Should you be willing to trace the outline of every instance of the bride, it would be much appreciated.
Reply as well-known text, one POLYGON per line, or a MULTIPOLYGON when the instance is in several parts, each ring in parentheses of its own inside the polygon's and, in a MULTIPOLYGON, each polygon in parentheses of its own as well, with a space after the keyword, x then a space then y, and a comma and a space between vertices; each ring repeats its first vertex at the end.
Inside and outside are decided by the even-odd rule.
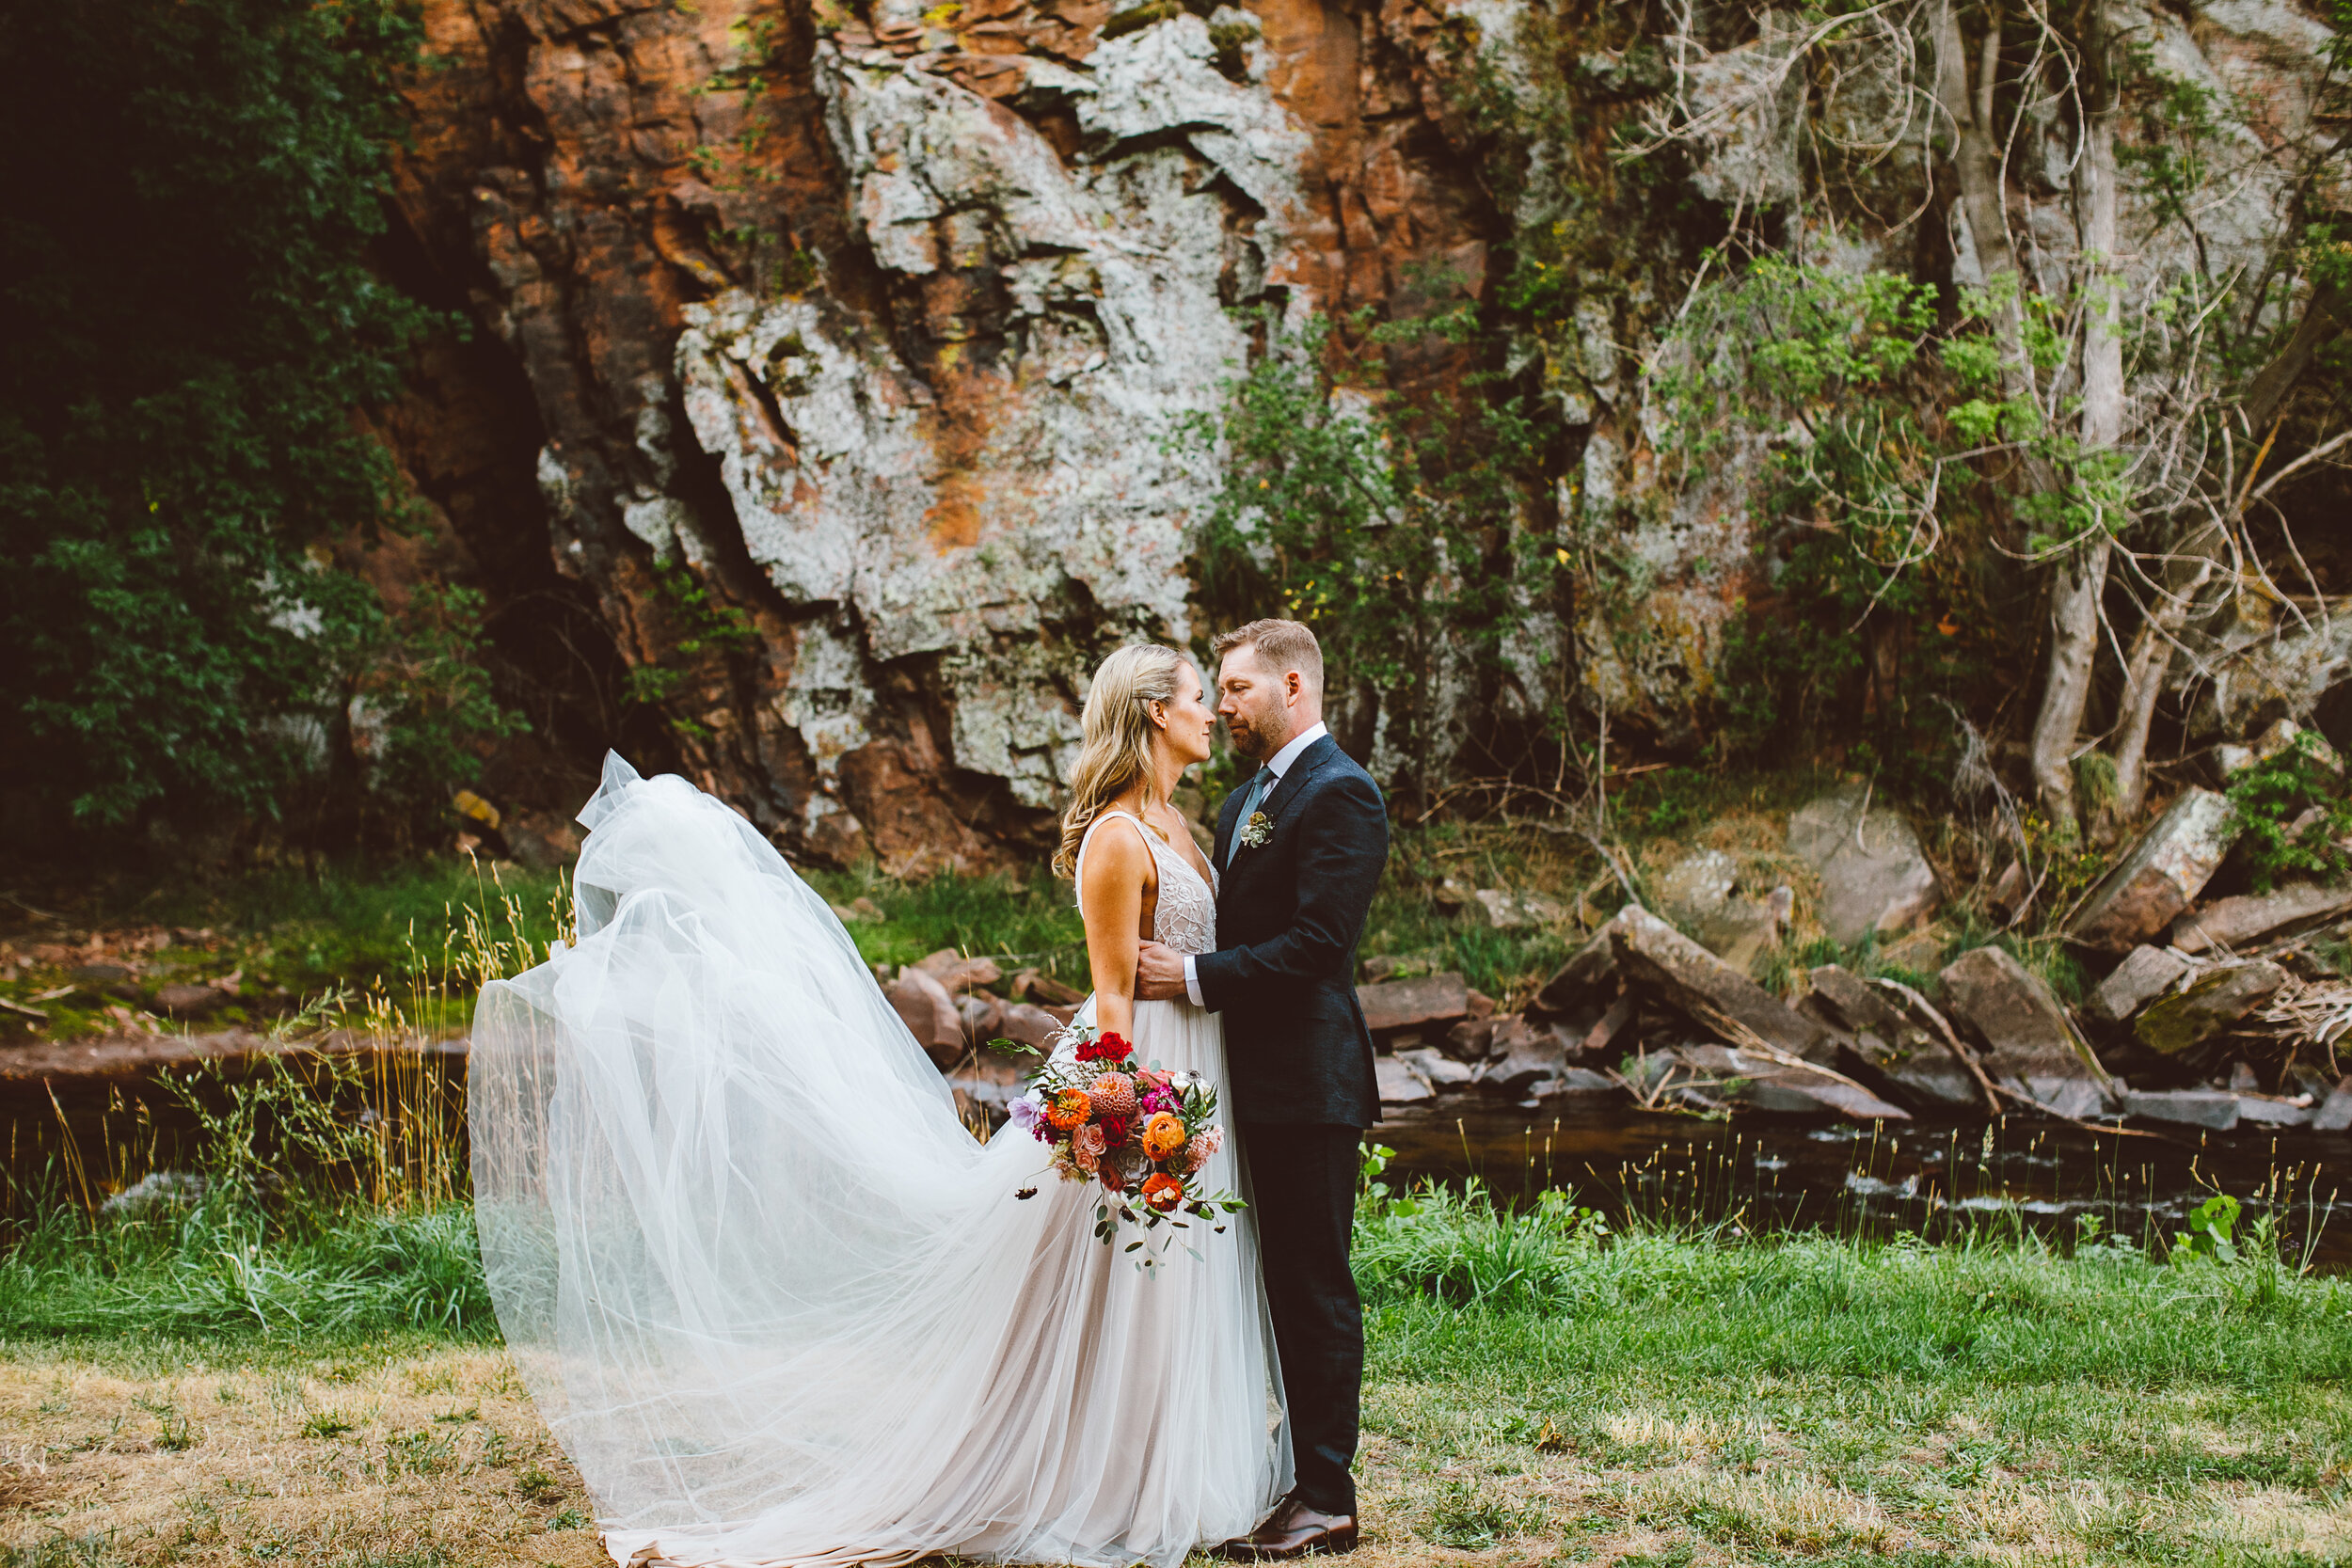
MULTIPOLYGON (((1001 1561, 1173 1567, 1198 1546, 1245 1535, 1292 1483, 1278 1376, 1248 1210, 1149 1269, 1092 1234, 1097 1189, 1054 1179, 1043 1147, 1011 1122, 983 1145, 960 1124, 945 1082, 892 1010, 831 910, 743 817, 675 776, 642 779, 615 755, 580 819, 590 832, 577 872, 578 943, 483 993, 472 1047, 469 1108, 481 1244, 498 1316, 523 1379, 596 1497, 607 1548, 623 1564, 907 1564, 932 1553, 1001 1561)), ((1094 981, 1093 1020, 1133 1039, 1138 1059, 1226 1081, 1220 1020, 1186 1003, 1133 1000, 1139 939, 1195 953, 1214 949, 1213 874, 1168 800, 1185 768, 1208 757, 1213 718, 1198 671, 1173 649, 1137 644, 1112 654, 1092 679, 1057 869, 1075 878, 1094 981)), ((1201 1175, 1203 1191, 1245 1190, 1231 1134, 1201 1175)))

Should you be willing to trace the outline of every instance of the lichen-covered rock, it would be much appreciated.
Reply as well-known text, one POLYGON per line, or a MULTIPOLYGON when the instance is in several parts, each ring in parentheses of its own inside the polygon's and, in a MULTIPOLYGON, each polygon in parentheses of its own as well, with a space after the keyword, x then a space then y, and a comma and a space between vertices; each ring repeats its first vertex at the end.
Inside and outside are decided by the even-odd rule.
POLYGON ((1981 1108, 1984 1101, 1977 1079, 1947 1047, 1899 1010, 1867 982, 1837 964, 1814 967, 1808 977, 1808 991, 1799 1007, 1844 1034, 1839 1061, 1848 1070, 1916 1109, 1951 1111, 1981 1108))
POLYGON ((2182 990, 2147 1006, 2133 1022, 2133 1032, 2141 1043, 2161 1053, 2173 1054, 2200 1043, 2230 1026, 2278 990, 2286 982, 2286 973, 2276 964, 2262 960, 2216 967, 2182 990))
POLYGON ((1756 1043, 1816 1063, 1828 1063, 1837 1052, 1836 1033, 1814 1019, 1788 1007, 1747 976, 1640 906, 1629 904, 1612 923, 1616 967, 1629 987, 1635 987, 1725 1041, 1741 1045, 1756 1043))
POLYGON ((1813 866, 1823 883, 1820 915, 1825 930, 1842 944, 1854 944, 1869 934, 1892 935, 1921 922, 1933 912, 1939 897, 1939 881, 1913 827, 1899 813, 1869 803, 1862 786, 1849 786, 1807 802, 1791 815, 1787 833, 1789 850, 1813 866))
MULTIPOLYGON (((1559 87, 1558 18, 1516 0, 1261 0, 1104 33, 1111 0, 974 0, 949 13, 903 0, 855 6, 427 0, 421 10, 432 66, 407 82, 415 132, 396 154, 387 270, 480 330, 436 345, 384 434, 488 588, 501 640, 540 639, 544 686, 580 706, 559 746, 612 737, 717 791, 793 852, 911 873, 1034 859, 1047 838, 1090 665, 1122 641, 1192 637, 1194 526, 1214 477, 1167 446, 1171 422, 1214 405, 1231 367, 1258 349, 1256 314, 1404 317, 1447 297, 1492 298, 1490 245, 1628 179, 1608 161, 1539 145, 1518 189, 1549 189, 1558 212, 1496 210, 1490 91, 1559 87), (710 637, 711 604, 742 616, 743 636, 710 637)), ((1502 658, 1685 751, 1707 740, 1730 632, 1764 603, 1788 534, 1756 505, 1779 438, 1734 431, 1699 464, 1679 459, 1658 389, 1708 348, 1681 339, 1690 248, 1678 239, 1556 280, 1564 330, 1541 351, 1554 467, 1524 522, 1603 561, 1624 592, 1578 592, 1566 626, 1541 613, 1505 642, 1502 658)), ((1664 205, 1789 212, 1810 146, 1861 147, 1893 125, 1874 198, 1889 213, 1948 210, 1916 154, 1916 82, 1892 50, 1840 65, 1835 94, 1787 64, 1804 23, 1768 9, 1752 36, 1717 18, 1677 40, 1680 102, 1705 123, 1664 205)), ((2309 121, 2326 26, 2303 5, 2201 0, 2181 11, 2126 3, 2118 21, 2166 76, 2201 87, 2220 137, 2248 154, 2197 215, 2203 268, 2261 276, 2307 184, 2271 154, 2309 121)), ((2236 623, 2192 628, 2174 677, 2198 685, 2193 725, 2238 734, 2343 679, 2347 616, 2304 628, 2258 588, 2236 623)), ((2064 115, 2021 121, 2017 223, 2043 255, 2076 247, 2064 115)), ((1599 148, 1632 122, 1609 118, 1668 88, 1655 39, 1575 59, 1575 135, 1599 148)), ((2136 182, 2124 188, 2123 250, 2137 269, 2178 273, 2185 247, 2144 245, 2156 207, 2136 182)), ((1455 733, 1538 717, 1507 681, 1499 694, 1446 688, 1455 733)), ((1834 266, 1908 265, 1914 240, 1841 231, 1810 247, 1834 266)), ((1403 377, 1440 385, 1469 362, 1429 343, 1397 350, 1403 377)))
POLYGON ((1379 308, 1434 266, 1480 293, 1491 213, 1475 182, 1461 181, 1435 85, 1449 70, 1441 15, 1409 5, 1370 19, 1298 0, 1168 18, 1106 40, 1104 0, 976 0, 948 21, 900 6, 766 9, 428 1, 423 19, 436 66, 410 86, 419 135, 399 155, 396 198, 419 286, 463 301, 485 332, 388 431, 474 553, 541 601, 559 574, 608 635, 631 693, 658 696, 662 719, 631 742, 723 795, 793 851, 841 861, 870 851, 900 874, 1033 858, 1049 834, 1089 668, 1120 641, 1191 639, 1193 522, 1216 476, 1167 439, 1250 355, 1256 313, 1379 308), (715 641, 662 568, 747 618, 750 641, 715 641))
POLYGON ((2191 967, 2188 960, 2171 949, 2145 945, 2135 947, 2093 990, 2084 1009, 2092 1017, 2109 1024, 2121 1024, 2176 983, 2191 967))
POLYGON ((1721 850, 1701 850, 1677 861, 1655 879, 1652 890, 1661 911, 1733 967, 1746 971, 1776 936, 1779 921, 1770 901, 1734 894, 1740 874, 1736 861, 1721 850))
POLYGON ((2090 947, 2122 953, 2158 935, 2192 902, 2219 865, 2240 830, 2228 799, 2213 791, 2192 787, 2177 797, 2123 858, 2088 895, 2068 929, 2071 939, 2090 947))
POLYGON ((1984 1041, 1983 1069, 1994 1082, 2062 1116, 2081 1117, 2098 1114, 2106 1101, 2108 1080, 2104 1070, 2074 1031, 2063 1007, 2047 985, 2004 949, 1985 947, 1965 952, 1939 975, 1954 1016, 1984 1041))
POLYGON ((2352 886, 2294 881, 2263 894, 2238 895, 2217 899, 2182 914, 2173 922, 2169 941, 2172 946, 2193 955, 2216 947, 2232 948, 2294 926, 2324 920, 2352 910, 2352 886))

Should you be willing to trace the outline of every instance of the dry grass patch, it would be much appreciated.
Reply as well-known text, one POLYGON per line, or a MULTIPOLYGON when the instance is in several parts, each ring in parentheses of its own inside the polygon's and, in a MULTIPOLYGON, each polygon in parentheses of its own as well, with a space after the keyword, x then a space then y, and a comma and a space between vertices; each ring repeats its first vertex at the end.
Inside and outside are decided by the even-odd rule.
POLYGON ((86 1360, 70 1352, 17 1354, 0 1364, 0 1544, 22 1553, 56 1541, 87 1542, 93 1560, 139 1564, 245 1564, 276 1560, 331 1568, 429 1568, 437 1563, 573 1567, 601 1562, 583 1489, 532 1410, 502 1351, 469 1346, 370 1358, 356 1354, 311 1363, 207 1365, 199 1359, 145 1376, 115 1360, 86 1360))

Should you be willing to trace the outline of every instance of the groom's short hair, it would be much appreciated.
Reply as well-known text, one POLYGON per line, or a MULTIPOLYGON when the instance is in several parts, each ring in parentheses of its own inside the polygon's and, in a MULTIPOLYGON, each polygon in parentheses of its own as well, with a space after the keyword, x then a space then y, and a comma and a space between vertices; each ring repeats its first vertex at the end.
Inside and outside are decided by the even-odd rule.
POLYGON ((1245 645, 1251 647, 1260 660, 1277 673, 1296 670, 1318 697, 1324 689, 1323 660, 1316 636, 1306 625, 1289 620, 1261 619, 1216 636, 1212 641, 1212 651, 1220 661, 1232 648, 1245 645))

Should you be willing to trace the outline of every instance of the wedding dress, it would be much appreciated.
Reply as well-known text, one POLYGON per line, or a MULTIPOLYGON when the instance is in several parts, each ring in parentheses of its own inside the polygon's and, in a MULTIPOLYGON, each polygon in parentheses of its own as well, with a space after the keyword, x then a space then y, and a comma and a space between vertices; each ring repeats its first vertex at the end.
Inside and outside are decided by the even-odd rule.
MULTIPOLYGON (((1189 1244, 1149 1270, 1091 1234, 1100 1188, 1056 1180, 1042 1146, 1010 1124, 983 1145, 959 1122, 949 1089, 887 1003, 832 911, 742 816, 675 776, 644 780, 615 756, 580 819, 590 831, 577 871, 578 943, 482 993, 471 1051, 469 1102, 478 1224, 490 1292, 518 1370, 596 1498, 608 1549, 619 1562, 697 1564, 908 1563, 933 1552, 1001 1561, 1173 1567, 1196 1545, 1248 1532, 1292 1482, 1271 1338, 1249 1215, 1174 1233, 1189 1244)), ((1135 1009, 1138 1057, 1225 1080, 1220 1022, 1183 1002, 1142 1002, 1135 1009)), ((1129 817, 1159 865, 1156 940, 1190 953, 1214 946, 1214 897, 1192 864, 1129 817)), ((1205 1191, 1242 1188, 1232 1136, 1205 1171, 1205 1191)))

